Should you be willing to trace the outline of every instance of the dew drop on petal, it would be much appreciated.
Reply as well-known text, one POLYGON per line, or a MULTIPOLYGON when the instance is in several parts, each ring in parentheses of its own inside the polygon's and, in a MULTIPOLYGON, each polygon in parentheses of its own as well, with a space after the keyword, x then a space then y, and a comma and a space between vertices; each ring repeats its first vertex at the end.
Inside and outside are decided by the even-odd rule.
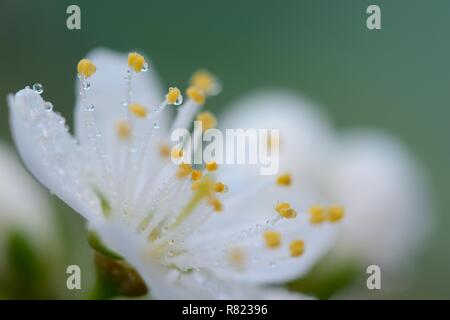
POLYGON ((183 96, 180 94, 176 100, 174 104, 174 105, 178 106, 182 104, 183 100, 183 96))
POLYGON ((44 92, 44 88, 42 84, 38 83, 35 83, 32 88, 33 88, 33 89, 36 93, 41 94, 44 92))
POLYGON ((159 124, 156 122, 153 123, 153 128, 158 129, 160 128, 159 124))
POLYGON ((88 106, 87 109, 87 110, 91 112, 95 110, 95 105, 92 104, 88 106))
POLYGON ((142 67, 141 71, 143 72, 147 72, 149 70, 149 66, 147 62, 145 62, 142 67))
POLYGON ((53 104, 50 102, 45 102, 45 109, 48 113, 49 112, 53 110, 53 104))
POLYGON ((90 82, 88 81, 84 81, 83 84, 83 89, 85 90, 89 90, 91 86, 90 82))

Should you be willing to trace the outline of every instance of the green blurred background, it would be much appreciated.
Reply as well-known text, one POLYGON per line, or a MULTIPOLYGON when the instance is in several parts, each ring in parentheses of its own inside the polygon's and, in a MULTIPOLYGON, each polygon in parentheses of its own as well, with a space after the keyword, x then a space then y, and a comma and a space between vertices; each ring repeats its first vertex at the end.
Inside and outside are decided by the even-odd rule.
MULTIPOLYGON (((305 94, 325 106, 338 127, 343 128, 355 125, 379 127, 398 136, 412 149, 428 171, 433 189, 437 214, 436 227, 418 263, 418 278, 415 284, 403 297, 450 298, 450 225, 448 184, 450 180, 449 124, 450 88, 450 0, 417 1, 406 0, 388 1, 344 0, 240 1, 67 1, 63 0, 45 1, 1 0, 0 5, 0 119, 0 139, 10 141, 5 95, 39 81, 45 85, 45 95, 71 122, 74 99, 75 64, 92 48, 102 46, 126 52, 136 48, 150 55, 156 63, 156 68, 166 83, 182 86, 193 71, 201 67, 209 68, 223 80, 224 92, 209 103, 209 107, 219 112, 221 107, 248 91, 264 86, 285 87, 305 94), (382 31, 369 31, 366 27, 366 7, 371 4, 380 5, 382 13, 382 31), (74 3, 81 7, 82 30, 71 31, 66 28, 66 7, 74 3)), ((62 224, 61 237, 71 249, 66 251, 66 264, 80 264, 83 270, 92 267, 86 252, 85 234, 80 217, 54 198, 62 224)), ((83 282, 90 283, 89 272, 84 272, 83 282)), ((68 297, 77 297, 80 292, 67 292, 68 297)))

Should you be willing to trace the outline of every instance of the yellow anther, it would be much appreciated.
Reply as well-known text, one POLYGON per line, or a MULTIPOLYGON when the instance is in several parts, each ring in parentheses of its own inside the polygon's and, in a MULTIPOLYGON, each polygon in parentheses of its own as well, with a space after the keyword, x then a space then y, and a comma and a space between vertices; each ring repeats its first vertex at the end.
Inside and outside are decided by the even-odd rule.
POLYGON ((245 253, 242 249, 238 247, 233 247, 235 248, 231 248, 228 252, 228 257, 231 264, 235 269, 242 271, 245 267, 246 261, 246 257, 245 253))
POLYGON ((279 214, 281 216, 284 218, 288 219, 292 219, 296 217, 297 215, 297 214, 296 210, 292 209, 290 204, 285 202, 281 202, 276 205, 275 209, 279 214))
POLYGON ((216 182, 214 186, 214 191, 218 193, 224 193, 228 191, 228 186, 224 184, 221 182, 216 182))
POLYGON ((131 128, 128 122, 126 121, 118 121, 116 125, 116 130, 119 138, 125 140, 129 138, 131 133, 131 128))
POLYGON ((205 166, 206 170, 209 171, 216 171, 218 168, 218 166, 216 162, 214 161, 212 162, 206 163, 205 166))
POLYGON ((173 148, 171 151, 171 157, 174 159, 179 159, 183 157, 183 153, 184 154, 182 149, 177 148, 173 148))
POLYGON ((290 186, 292 182, 291 174, 287 173, 286 174, 280 175, 277 179, 276 181, 278 185, 285 186, 290 186))
POLYGON ((77 67, 77 72, 87 78, 93 75, 96 71, 96 67, 92 62, 91 60, 87 59, 81 59, 78 64, 77 67))
POLYGON ((164 143, 160 145, 159 150, 161 156, 166 158, 169 157, 171 152, 170 149, 169 145, 165 143, 164 143))
POLYGON ((290 255, 293 257, 297 257, 302 255, 304 251, 304 241, 300 240, 295 240, 291 242, 289 246, 290 251, 290 255))
POLYGON ((223 206, 221 202, 221 201, 214 197, 210 197, 212 198, 209 198, 208 203, 212 206, 214 211, 217 212, 221 212, 223 210, 223 206))
POLYGON ((332 206, 328 208, 327 213, 327 220, 334 223, 339 221, 344 217, 345 213, 344 208, 340 206, 332 206))
POLYGON ((197 121, 201 121, 202 125, 202 130, 205 131, 209 129, 214 128, 217 124, 217 122, 216 117, 210 112, 206 111, 198 114, 196 118, 197 121))
POLYGON ((128 65, 136 72, 141 72, 146 62, 144 57, 141 55, 135 52, 131 52, 133 53, 129 53, 128 58, 128 65))
POLYGON ((212 92, 217 85, 216 77, 207 71, 201 70, 194 73, 190 80, 190 85, 196 87, 205 93, 208 94, 212 93, 212 92))
POLYGON ((181 163, 179 166, 179 167, 176 174, 178 178, 183 178, 187 177, 191 174, 192 170, 192 169, 191 165, 185 163, 181 163))
POLYGON ((201 179, 202 175, 202 171, 198 170, 192 170, 191 174, 191 178, 193 181, 197 181, 201 179))
POLYGON ((203 92, 199 88, 192 86, 186 90, 186 92, 187 96, 197 104, 199 105, 203 105, 205 102, 205 96, 203 92))
POLYGON ((266 230, 263 235, 265 242, 266 247, 273 249, 278 248, 281 244, 281 235, 279 232, 270 230, 266 230))
POLYGON ((181 93, 179 89, 175 87, 170 87, 167 94, 166 95, 166 100, 167 104, 176 104, 180 101, 181 93))
POLYGON ((131 103, 129 106, 129 111, 138 117, 143 118, 147 116, 147 109, 143 106, 141 104, 135 103, 131 103))
POLYGON ((323 223, 326 219, 325 210, 322 206, 316 205, 314 206, 313 206, 309 209, 310 217, 310 222, 313 224, 318 224, 323 223))

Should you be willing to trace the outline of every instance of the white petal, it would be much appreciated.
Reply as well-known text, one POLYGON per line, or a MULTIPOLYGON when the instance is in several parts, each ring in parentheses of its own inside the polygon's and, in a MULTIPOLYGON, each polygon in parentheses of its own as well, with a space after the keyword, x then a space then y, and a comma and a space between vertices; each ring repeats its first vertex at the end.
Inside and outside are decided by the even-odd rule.
POLYGON ((274 288, 259 288, 252 286, 244 285, 239 282, 234 282, 229 279, 223 280, 217 278, 212 274, 206 271, 202 271, 180 272, 174 269, 170 270, 162 266, 151 256, 149 247, 146 241, 135 234, 130 234, 120 222, 109 221, 106 223, 101 223, 90 226, 100 234, 102 240, 108 247, 113 248, 125 258, 127 262, 134 267, 143 278, 150 290, 149 296, 154 299, 281 299, 285 300, 290 299, 310 299, 310 297, 280 289, 274 288))
POLYGON ((428 194, 427 185, 420 168, 412 156, 401 143, 381 132, 366 130, 354 130, 347 133, 338 146, 338 155, 332 160, 335 162, 328 177, 329 184, 334 187, 333 192, 342 204, 346 205, 347 217, 338 248, 334 253, 344 259, 350 256, 356 256, 366 263, 380 265, 384 272, 389 272, 396 268, 400 269, 423 242, 425 233, 432 219, 432 211, 427 198, 428 194))
POLYGON ((97 199, 93 194, 90 187, 83 178, 83 158, 78 149, 75 141, 69 133, 63 118, 52 111, 48 111, 44 101, 40 95, 31 89, 27 88, 18 92, 15 96, 10 95, 8 99, 10 114, 10 123, 12 130, 12 134, 18 150, 26 166, 35 177, 40 182, 75 210, 88 218, 94 218, 99 215, 100 207, 97 199))

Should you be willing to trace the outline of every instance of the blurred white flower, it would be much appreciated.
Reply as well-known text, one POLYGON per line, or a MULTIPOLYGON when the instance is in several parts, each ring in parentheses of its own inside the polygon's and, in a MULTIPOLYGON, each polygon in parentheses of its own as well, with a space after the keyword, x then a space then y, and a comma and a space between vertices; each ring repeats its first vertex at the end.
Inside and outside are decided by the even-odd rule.
POLYGON ((346 216, 336 248, 332 250, 330 260, 336 263, 359 263, 361 268, 360 274, 364 275, 366 266, 373 264, 381 266, 384 290, 401 278, 408 277, 413 269, 412 259, 424 241, 424 237, 432 219, 427 186, 421 169, 416 163, 414 158, 399 141, 379 130, 360 129, 348 130, 343 133, 335 133, 328 119, 315 104, 300 96, 281 91, 267 90, 263 92, 257 92, 239 100, 224 112, 221 123, 223 127, 280 128, 280 151, 282 158, 280 162, 285 169, 294 172, 301 184, 305 184, 322 194, 326 194, 335 202, 345 206, 346 216))
POLYGON ((8 262, 5 256, 5 247, 12 232, 19 232, 27 236, 28 240, 39 249, 45 251, 55 238, 55 227, 53 219, 52 212, 47 196, 39 186, 25 170, 22 166, 19 160, 5 144, 0 143, 0 258, 0 272, 4 270, 5 266, 8 262))
POLYGON ((52 209, 49 202, 48 196, 24 169, 19 160, 7 146, 0 142, 0 297, 6 299, 53 298, 57 295, 57 285, 58 277, 52 273, 59 262, 60 248, 57 240, 57 231, 52 209))
MULTIPOLYGON (((153 298, 272 298, 303 297, 275 289, 262 289, 261 286, 282 283, 305 274, 333 243, 336 227, 333 223, 343 218, 339 207, 332 209, 320 223, 311 223, 296 204, 300 186, 288 173, 278 177, 264 177, 260 183, 255 176, 246 181, 238 178, 242 170, 230 168, 223 171, 214 164, 208 164, 203 168, 193 168, 189 165, 175 166, 169 159, 170 109, 181 103, 181 92, 171 87, 164 98, 154 72, 144 72, 149 68, 141 55, 134 53, 126 56, 99 49, 78 64, 80 84, 75 113, 76 138, 69 133, 63 117, 53 111, 53 106, 42 99, 40 87, 26 88, 9 97, 11 127, 17 147, 28 168, 41 183, 87 219, 104 244, 132 265, 144 279, 153 298)), ((219 86, 213 76, 205 72, 195 74, 187 91, 188 99, 180 108, 171 128, 189 128, 196 114, 204 103, 206 96, 217 92, 219 86)), ((203 112, 200 118, 209 126, 215 123, 214 115, 203 112)), ((321 202, 324 198, 316 194, 314 199, 321 202)), ((307 193, 306 185, 301 185, 303 195, 307 193)))

